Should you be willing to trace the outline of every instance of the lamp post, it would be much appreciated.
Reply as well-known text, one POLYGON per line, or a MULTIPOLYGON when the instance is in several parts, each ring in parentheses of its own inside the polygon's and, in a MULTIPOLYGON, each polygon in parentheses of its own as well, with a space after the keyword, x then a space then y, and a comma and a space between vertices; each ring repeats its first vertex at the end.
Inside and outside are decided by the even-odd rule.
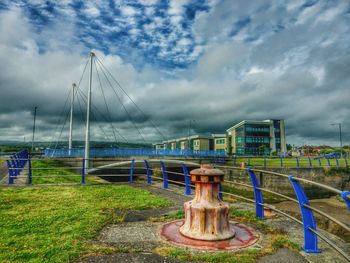
POLYGON ((193 122, 195 122, 195 120, 189 120, 188 136, 188 149, 191 150, 190 147, 190 138, 191 124, 193 122))
POLYGON ((332 123, 331 125, 333 126, 338 125, 339 129, 339 136, 340 146, 341 158, 343 157, 342 152, 342 136, 341 123, 332 123))
POLYGON ((32 140, 32 153, 34 150, 34 142, 35 136, 36 120, 37 108, 39 107, 35 106, 34 111, 34 116, 33 125, 32 140))

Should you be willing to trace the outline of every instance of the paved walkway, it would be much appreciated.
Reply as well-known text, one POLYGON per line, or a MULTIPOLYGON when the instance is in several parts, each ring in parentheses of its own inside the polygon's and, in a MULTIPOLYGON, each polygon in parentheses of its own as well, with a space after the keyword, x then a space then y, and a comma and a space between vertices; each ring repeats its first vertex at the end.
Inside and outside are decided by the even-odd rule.
MULTIPOLYGON (((135 263, 152 262, 180 262, 174 259, 163 257, 153 253, 154 249, 158 247, 171 246, 160 238, 159 231, 163 223, 146 221, 150 217, 159 217, 172 211, 177 211, 183 207, 183 202, 193 198, 183 196, 183 188, 172 185, 170 190, 165 190, 161 188, 161 184, 156 184, 152 186, 134 183, 135 187, 145 189, 155 194, 171 199, 175 204, 174 206, 165 208, 141 211, 128 211, 123 214, 124 218, 124 222, 120 224, 110 225, 104 228, 96 241, 114 246, 125 251, 137 251, 141 253, 118 253, 109 255, 85 258, 80 262, 118 262, 122 263, 131 262, 135 263)), ((318 254, 307 254, 301 251, 300 253, 286 249, 280 249, 274 254, 262 257, 257 262, 263 263, 268 262, 295 262, 299 263, 306 262, 324 263, 328 262, 337 263, 341 263, 346 262, 336 251, 320 240, 319 242, 322 253, 318 254)), ((279 218, 265 220, 266 224, 270 224, 275 228, 285 232, 293 242, 303 245, 303 234, 302 227, 289 219, 284 217, 277 217, 279 218)), ((335 236, 322 232, 325 234, 346 251, 350 252, 350 244, 345 243, 340 239, 335 236)), ((254 205, 240 202, 236 202, 230 205, 236 209, 254 211, 254 205)), ((255 246, 256 250, 262 247, 266 244, 266 237, 263 237, 255 246)))

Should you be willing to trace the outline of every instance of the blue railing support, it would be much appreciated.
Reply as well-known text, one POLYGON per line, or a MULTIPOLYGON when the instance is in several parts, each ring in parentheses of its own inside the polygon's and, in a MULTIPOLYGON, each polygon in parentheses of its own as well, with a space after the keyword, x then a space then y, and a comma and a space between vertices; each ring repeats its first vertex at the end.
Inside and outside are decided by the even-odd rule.
POLYGON ((31 185, 32 183, 32 170, 31 159, 32 158, 28 157, 28 184, 31 185))
POLYGON ((284 158, 280 157, 280 167, 283 167, 283 159, 284 158))
POLYGON ((319 167, 323 166, 322 165, 321 162, 321 158, 316 159, 318 160, 319 167))
POLYGON ((248 172, 250 176, 254 191, 254 195, 256 211, 256 217, 260 219, 264 219, 264 208, 263 204, 264 204, 263 200, 262 191, 258 189, 260 186, 256 176, 254 172, 249 168, 248 167, 248 172))
POLYGON ((347 168, 348 166, 348 161, 349 160, 345 159, 345 164, 347 168))
POLYGON ((11 168, 13 168, 12 166, 12 162, 11 162, 8 160, 6 160, 7 165, 9 174, 9 177, 8 184, 14 184, 14 170, 11 168))
POLYGON ((303 225, 304 231, 304 243, 303 250, 307 253, 320 253, 320 250, 318 248, 318 242, 317 235, 312 232, 309 228, 310 228, 316 231, 316 225, 314 217, 312 210, 306 207, 305 205, 310 205, 310 204, 306 195, 302 187, 298 181, 292 176, 289 176, 289 179, 292 184, 294 190, 299 204, 302 216, 303 225))
POLYGON ((341 196, 347 205, 348 210, 350 211, 350 201, 347 197, 349 196, 350 198, 350 191, 343 191, 341 194, 341 196))
POLYGON ((252 166, 251 165, 251 158, 248 157, 248 167, 252 166))
POLYGON ((338 158, 335 158, 336 162, 336 167, 339 167, 339 162, 338 158))
POLYGON ((85 160, 83 157, 82 162, 82 164, 81 177, 82 175, 81 179, 81 183, 84 184, 85 184, 85 160))
POLYGON ((144 160, 144 161, 146 168, 146 173, 147 175, 146 180, 147 184, 151 184, 152 182, 152 177, 151 179, 152 175, 152 172, 150 168, 149 164, 147 160, 144 160))
POLYGON ((162 171, 163 177, 163 187, 164 189, 168 189, 168 175, 166 171, 165 165, 164 165, 163 161, 160 161, 162 171))
POLYGON ((296 157, 296 161, 297 167, 298 169, 300 167, 299 163, 299 159, 300 158, 296 157))
POLYGON ((183 169, 185 184, 185 195, 187 196, 191 195, 191 185, 190 176, 188 172, 188 170, 185 164, 183 163, 181 163, 182 169, 183 169))
POLYGON ((312 161, 310 157, 308 157, 308 161, 309 161, 310 168, 312 168, 312 161))
POLYGON ((265 170, 267 165, 266 164, 266 157, 264 155, 264 168, 265 170))
POLYGON ((132 184, 133 183, 133 179, 134 167, 135 161, 133 160, 131 161, 130 172, 129 183, 132 184))
POLYGON ((330 164, 330 160, 331 159, 327 158, 328 167, 332 166, 330 164))

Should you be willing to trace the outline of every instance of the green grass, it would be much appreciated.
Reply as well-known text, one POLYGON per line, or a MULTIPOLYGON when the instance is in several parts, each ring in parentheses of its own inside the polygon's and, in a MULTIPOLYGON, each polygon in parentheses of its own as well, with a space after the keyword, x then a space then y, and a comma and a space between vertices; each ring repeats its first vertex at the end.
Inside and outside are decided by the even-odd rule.
MULTIPOLYGON (((48 159, 41 160, 32 160, 32 184, 48 184, 71 183, 81 183, 82 178, 81 177, 81 173, 79 169, 76 169, 76 171, 67 167, 67 164, 61 161, 48 159)), ((98 182, 103 182, 105 181, 97 177, 85 176, 85 183, 98 182)))
POLYGON ((94 238, 105 224, 121 220, 116 216, 115 209, 140 209, 153 208, 171 205, 170 201, 153 195, 146 191, 127 186, 106 185, 100 186, 50 187, 16 188, 0 188, 0 262, 65 262, 78 259, 81 255, 113 252, 112 248, 94 245, 88 241, 94 238))
MULTIPOLYGON (((279 167, 281 166, 280 159, 281 158, 267 158, 266 161, 266 167, 279 167)), ((296 158, 283 158, 282 163, 283 161, 283 167, 297 167, 297 163, 296 158)), ((250 166, 255 167, 264 167, 264 158, 252 158, 251 157, 250 166)), ((309 168, 310 164, 308 158, 299 158, 299 167, 305 168, 309 168)), ((239 166, 243 161, 247 167, 248 163, 248 158, 244 157, 246 158, 237 158, 236 161, 236 165, 239 166)), ((345 167, 346 163, 344 159, 339 159, 338 162, 339 163, 339 167, 345 167)), ((328 167, 328 161, 325 159, 321 159, 321 166, 324 167, 328 167)), ((315 159, 311 159, 313 168, 314 167, 319 167, 319 162, 315 159)), ((330 166, 335 167, 336 167, 336 159, 329 159, 330 163, 330 166)), ((348 161, 350 165, 350 160, 348 160, 348 161)))

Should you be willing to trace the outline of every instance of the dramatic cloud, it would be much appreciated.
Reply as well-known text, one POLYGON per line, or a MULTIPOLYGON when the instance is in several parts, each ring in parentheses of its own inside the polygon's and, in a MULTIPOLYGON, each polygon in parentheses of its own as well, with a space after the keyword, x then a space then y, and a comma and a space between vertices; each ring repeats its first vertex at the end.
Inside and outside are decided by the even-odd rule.
MULTIPOLYGON (((94 69, 93 82, 93 109, 92 138, 98 140, 120 140, 153 142, 163 140, 161 133, 168 138, 187 135, 190 120, 195 120, 191 125, 191 133, 224 133, 227 128, 244 119, 259 119, 280 118, 285 119, 288 143, 337 144, 338 129, 330 123, 342 123, 344 143, 349 145, 350 115, 350 4, 346 1, 293 1, 288 3, 278 2, 273 3, 238 1, 192 1, 186 0, 160 1, 62 1, 19 0, 0 2, 0 57, 1 61, 0 82, 0 140, 21 140, 25 137, 30 138, 34 105, 38 107, 37 139, 47 141, 67 138, 67 123, 63 128, 70 106, 66 100, 73 81, 78 84, 88 60, 88 52, 92 49, 129 96, 125 95, 116 82, 111 78, 109 83, 97 62, 98 74, 94 69), (118 131, 113 134, 112 126, 118 131)), ((84 130, 89 68, 87 66, 76 98, 74 139, 84 139, 84 130)))

